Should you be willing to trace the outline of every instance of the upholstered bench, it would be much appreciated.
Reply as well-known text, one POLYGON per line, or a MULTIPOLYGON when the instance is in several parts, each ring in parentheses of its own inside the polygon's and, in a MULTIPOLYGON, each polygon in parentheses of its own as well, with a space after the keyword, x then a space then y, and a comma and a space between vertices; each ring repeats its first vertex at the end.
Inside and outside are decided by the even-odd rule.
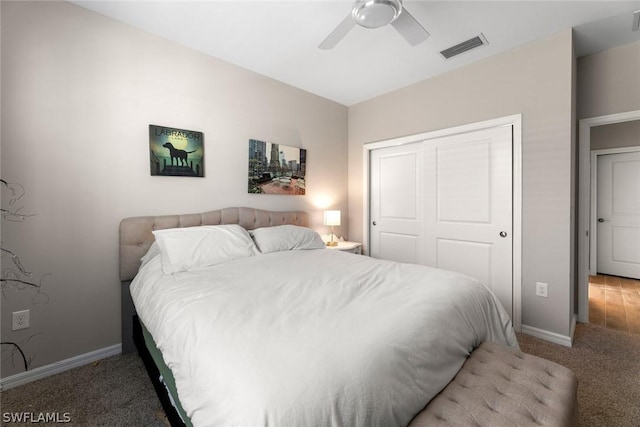
POLYGON ((411 422, 409 427, 460 426, 498 427, 527 426, 577 426, 577 378, 571 370, 556 363, 490 342, 484 342, 472 353, 456 376, 442 392, 436 396, 418 416, 411 422))

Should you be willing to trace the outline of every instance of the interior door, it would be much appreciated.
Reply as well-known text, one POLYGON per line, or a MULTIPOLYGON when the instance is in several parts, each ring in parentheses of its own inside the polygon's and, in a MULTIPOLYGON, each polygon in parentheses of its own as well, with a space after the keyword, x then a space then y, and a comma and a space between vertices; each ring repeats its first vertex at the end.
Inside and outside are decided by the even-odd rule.
POLYGON ((513 296, 512 231, 512 126, 504 126, 431 140, 425 149, 425 221, 424 225, 428 264, 444 269, 457 271, 479 279, 494 292, 508 313, 512 313, 513 296))
POLYGON ((597 210, 598 214, 597 235, 597 271, 600 273, 640 279, 640 152, 603 155, 598 156, 597 171, 597 210))
POLYGON ((373 257, 403 262, 425 264, 422 227, 423 218, 422 209, 422 180, 423 146, 421 142, 373 150, 370 154, 370 219, 369 254, 373 257))

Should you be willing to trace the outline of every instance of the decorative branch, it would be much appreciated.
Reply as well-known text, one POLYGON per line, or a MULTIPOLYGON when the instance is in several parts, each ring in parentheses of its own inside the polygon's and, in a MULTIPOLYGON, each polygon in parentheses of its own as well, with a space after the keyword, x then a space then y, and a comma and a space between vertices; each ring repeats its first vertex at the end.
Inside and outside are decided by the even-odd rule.
MULTIPOLYGON (((24 266, 18 255, 9 249, 2 247, 2 241, 0 241, 0 256, 5 257, 10 257, 13 268, 3 268, 0 273, 0 287, 3 297, 6 298, 5 291, 9 285, 19 290, 28 289, 35 289, 35 294, 31 300, 31 304, 47 304, 50 296, 42 291, 43 280, 52 274, 45 274, 36 282, 31 280, 32 272, 28 271, 24 266)), ((23 213, 23 206, 16 207, 16 203, 22 199, 26 192, 21 184, 7 182, 6 180, 0 179, 0 182, 10 193, 8 204, 8 208, 0 208, 0 212, 1 218, 9 221, 20 222, 29 217, 37 215, 23 213)), ((31 339, 42 333, 30 335, 25 341, 20 343, 9 341, 0 342, 1 346, 11 346, 10 358, 13 365, 16 352, 19 352, 22 359, 25 371, 29 369, 31 362, 35 356, 27 357, 21 347, 27 344, 31 339)), ((4 363, 6 359, 3 357, 0 362, 4 363)))
POLYGON ((0 182, 10 191, 11 195, 8 203, 9 209, 0 208, 0 212, 3 218, 10 221, 15 221, 19 222, 24 220, 29 217, 37 215, 38 214, 30 214, 22 213, 23 207, 14 208, 14 206, 25 194, 25 190, 21 184, 8 182, 0 178, 0 182))
POLYGON ((0 183, 4 184, 12 193, 12 198, 10 199, 9 206, 11 206, 18 200, 22 198, 25 194, 24 188, 21 184, 15 183, 10 183, 5 180, 0 178, 0 183))
MULTIPOLYGON (((13 342, 0 342, 0 345, 12 345, 14 349, 13 351, 15 351, 16 349, 20 354, 23 360, 25 372, 26 371, 28 370, 28 363, 25 354, 17 343, 13 342)), ((13 361, 13 353, 12 351, 12 355, 11 358, 13 361)))
POLYGON ((0 279, 0 282, 4 283, 13 282, 23 284, 37 288, 39 287, 39 285, 29 282, 19 279, 6 279, 2 278, 4 279, 0 279))
MULTIPOLYGON (((21 262, 19 257, 13 252, 5 248, 0 247, 0 250, 5 253, 10 255, 11 259, 15 266, 19 269, 22 274, 27 276, 31 276, 32 273, 27 271, 26 270, 23 266, 21 262)), ((0 244, 1 246, 1 242, 0 240, 0 244)))
MULTIPOLYGON (((2 359, 2 363, 9 359, 11 360, 13 366, 15 367, 14 359, 17 351, 19 353, 22 360, 25 371, 28 370, 36 356, 34 355, 27 357, 26 353, 21 349, 25 346, 34 338, 45 333, 47 331, 42 331, 42 332, 28 336, 26 339, 18 343, 19 342, 4 341, 0 343, 0 345, 4 345, 11 346, 11 350, 8 357, 2 359)), ((6 350, 1 352, 6 353, 6 350)))
POLYGON ((43 282, 45 278, 53 275, 49 273, 43 275, 40 279, 38 283, 36 283, 24 280, 15 274, 17 272, 10 270, 8 271, 4 270, 2 279, 0 277, 0 284, 3 296, 6 298, 5 291, 8 285, 13 284, 18 289, 26 289, 29 287, 35 289, 35 294, 30 302, 35 305, 41 304, 45 305, 49 303, 50 298, 48 294, 42 291, 43 282))

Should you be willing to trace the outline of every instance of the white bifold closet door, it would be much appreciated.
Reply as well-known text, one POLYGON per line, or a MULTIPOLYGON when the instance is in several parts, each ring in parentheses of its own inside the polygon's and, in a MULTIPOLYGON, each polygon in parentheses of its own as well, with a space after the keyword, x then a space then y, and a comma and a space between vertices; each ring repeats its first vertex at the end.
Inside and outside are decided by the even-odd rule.
POLYGON ((509 314, 513 312, 513 252, 512 247, 513 199, 512 125, 493 128, 373 150, 370 159, 370 256, 431 266, 463 273, 481 280, 495 293, 509 314))

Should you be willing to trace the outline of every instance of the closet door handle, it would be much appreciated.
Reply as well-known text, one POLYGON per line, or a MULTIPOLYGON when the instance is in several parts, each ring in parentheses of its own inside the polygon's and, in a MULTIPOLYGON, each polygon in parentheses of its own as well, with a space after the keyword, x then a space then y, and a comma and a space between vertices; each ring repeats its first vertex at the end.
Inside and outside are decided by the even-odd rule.
POLYGON ((502 231, 499 233, 500 237, 505 238, 506 238, 508 234, 506 233, 508 232, 502 231))
POLYGON ((377 224, 376 220, 375 222, 374 220, 372 223, 373 226, 376 226, 377 224))

